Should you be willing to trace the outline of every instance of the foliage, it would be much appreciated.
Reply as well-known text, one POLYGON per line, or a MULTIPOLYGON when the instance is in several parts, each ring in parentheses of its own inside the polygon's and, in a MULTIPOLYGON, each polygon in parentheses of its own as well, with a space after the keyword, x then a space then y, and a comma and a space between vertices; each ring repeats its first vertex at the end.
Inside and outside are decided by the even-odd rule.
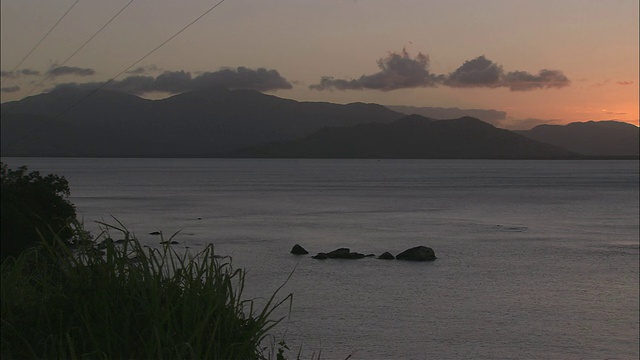
MULTIPOLYGON (((155 249, 145 247, 124 228, 102 224, 108 227, 95 240, 73 251, 56 235, 57 249, 45 240, 42 247, 29 249, 16 258, 2 262, 1 358, 78 358, 237 359, 261 359, 274 357, 260 345, 279 320, 270 319, 274 310, 291 298, 291 294, 279 301, 274 300, 279 289, 271 296, 262 309, 255 309, 253 300, 241 300, 245 272, 232 268, 231 259, 216 257, 211 244, 200 253, 190 256, 186 251, 179 253, 168 245, 155 249), (123 239, 112 241, 108 229, 121 231, 123 239)), ((283 358, 282 351, 278 351, 277 359, 283 358)), ((280 349, 286 346, 282 341, 280 349)))
POLYGON ((76 218, 75 207, 66 199, 70 193, 67 180, 63 177, 51 174, 43 177, 38 171, 27 173, 27 167, 20 167, 15 170, 9 169, 7 164, 1 163, 1 219, 0 256, 3 260, 10 256, 16 256, 23 250, 36 244, 40 238, 39 233, 47 234, 45 240, 50 244, 54 235, 66 242, 70 241, 73 235, 72 228, 66 225, 76 218))

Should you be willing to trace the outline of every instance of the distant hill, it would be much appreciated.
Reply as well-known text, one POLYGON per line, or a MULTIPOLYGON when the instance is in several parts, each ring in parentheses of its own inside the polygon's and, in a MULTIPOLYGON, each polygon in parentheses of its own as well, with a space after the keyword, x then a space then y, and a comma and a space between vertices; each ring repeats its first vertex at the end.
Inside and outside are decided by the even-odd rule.
POLYGON ((451 119, 463 117, 474 117, 491 124, 496 124, 505 119, 507 114, 507 112, 490 109, 466 109, 454 108, 432 107, 419 107, 409 106, 387 105, 385 106, 394 111, 407 115, 411 115, 415 114, 434 119, 451 119))
POLYGON ((442 159, 453 158, 476 159, 539 159, 574 158, 579 155, 559 147, 538 142, 506 130, 497 128, 478 119, 467 117, 450 120, 434 120, 417 115, 410 115, 392 123, 384 124, 378 123, 357 125, 350 127, 339 127, 326 128, 304 138, 292 141, 284 141, 237 151, 232 155, 240 157, 313 158, 402 158, 406 159, 421 158, 435 158, 442 159))
POLYGON ((591 121, 587 122, 576 122, 565 125, 539 125, 530 130, 516 132, 532 139, 554 145, 563 147, 569 150, 586 155, 607 156, 638 156, 640 152, 639 132, 639 128, 631 124, 614 121, 600 121, 598 122, 591 121))
POLYGON ((231 90, 216 88, 185 93, 161 100, 149 100, 126 94, 103 90, 93 93, 72 89, 62 89, 0 105, 2 156, 155 157, 205 157, 246 147, 302 137, 327 126, 349 126, 369 122, 385 123, 394 121, 404 116, 377 104, 356 103, 345 105, 317 102, 299 102, 268 95, 252 90, 231 90), (68 110, 56 118, 64 109, 68 110))
POLYGON ((600 156, 638 155, 638 127, 613 121, 570 124, 566 126, 542 125, 528 131, 512 132, 498 128, 468 116, 452 120, 436 120, 416 115, 407 116, 377 104, 354 103, 345 105, 322 102, 301 102, 285 99, 251 90, 233 90, 214 88, 184 93, 160 100, 150 100, 127 94, 103 90, 95 92, 66 88, 0 105, 2 156, 149 157, 209 157, 232 156, 394 158, 558 158, 575 157, 577 153, 600 156))

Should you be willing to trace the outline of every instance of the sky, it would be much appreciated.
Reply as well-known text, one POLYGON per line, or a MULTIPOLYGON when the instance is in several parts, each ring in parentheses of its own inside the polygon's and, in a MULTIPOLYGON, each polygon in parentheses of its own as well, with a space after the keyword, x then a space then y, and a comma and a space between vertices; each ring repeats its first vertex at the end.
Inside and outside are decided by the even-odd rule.
POLYGON ((639 15, 639 0, 393 0, 226 0, 206 14, 220 0, 133 0, 1 0, 1 102, 7 102, 64 87, 96 88, 113 79, 105 88, 155 99, 215 85, 253 89, 287 99, 341 103, 362 102, 416 107, 476 109, 488 116, 484 120, 507 129, 527 129, 542 123, 563 124, 576 121, 617 120, 638 125, 639 111, 639 15), (198 21, 181 32, 190 23, 205 13, 198 21), (153 50, 176 34, 169 42, 153 50))

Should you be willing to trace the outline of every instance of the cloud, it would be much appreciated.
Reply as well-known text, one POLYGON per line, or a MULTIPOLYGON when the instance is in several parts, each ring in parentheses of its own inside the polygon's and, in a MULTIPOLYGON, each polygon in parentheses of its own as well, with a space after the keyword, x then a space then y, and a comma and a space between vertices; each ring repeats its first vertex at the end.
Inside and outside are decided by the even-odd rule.
POLYGON ((474 59, 466 61, 457 69, 448 75, 447 79, 443 84, 453 87, 496 87, 501 86, 501 78, 503 74, 502 67, 492 61, 487 59, 483 56, 480 56, 474 59))
POLYGON ((31 76, 36 76, 40 75, 40 71, 36 70, 27 69, 23 69, 18 72, 22 75, 31 76))
POLYGON ((31 76, 36 76, 40 75, 40 72, 35 70, 27 69, 23 69, 19 71, 22 75, 26 75, 28 76, 33 75, 31 76))
POLYGON ((239 67, 235 69, 224 69, 214 72, 206 72, 194 78, 193 83, 198 88, 204 88, 214 86, 221 86, 229 88, 238 88, 251 89, 261 91, 265 91, 283 89, 291 89, 293 86, 275 70, 269 70, 261 68, 255 70, 244 67, 239 67))
POLYGON ((539 71, 537 75, 524 71, 514 71, 505 73, 502 66, 488 59, 483 55, 471 60, 465 61, 463 65, 448 75, 447 79, 443 84, 453 87, 487 87, 491 88, 504 87, 508 87, 512 91, 525 91, 546 88, 561 88, 569 85, 570 81, 561 71, 544 69, 539 71))
POLYGON ((539 71, 538 75, 534 75, 524 71, 520 71, 510 72, 504 75, 504 81, 503 79, 504 86, 508 86, 513 91, 523 91, 546 88, 561 88, 569 85, 570 81, 561 71, 544 69, 539 71))
MULTIPOLYGON (((240 67, 234 69, 224 69, 214 72, 205 72, 193 78, 189 72, 183 71, 166 71, 156 77, 150 76, 131 76, 119 81, 115 81, 106 86, 106 89, 139 95, 156 92, 163 92, 172 94, 214 87, 224 87, 232 89, 252 89, 260 91, 269 91, 281 89, 289 89, 293 86, 275 70, 268 70, 263 68, 255 69, 240 67)), ((72 83, 58 84, 54 89, 74 87, 84 89, 97 88, 105 83, 88 83, 82 84, 72 83)))
POLYGON ((155 65, 149 65, 145 66, 142 66, 132 70, 126 72, 127 74, 138 75, 143 75, 159 71, 160 69, 155 65))
POLYGON ((382 58, 377 61, 380 71, 371 75, 363 75, 359 78, 350 80, 342 79, 338 79, 328 76, 323 76, 319 84, 309 86, 310 89, 319 90, 329 90, 333 89, 344 90, 354 90, 373 89, 377 90, 388 91, 405 88, 428 87, 437 85, 443 79, 430 73, 428 69, 429 63, 429 57, 419 52, 415 58, 411 58, 407 51, 404 48, 401 53, 392 52, 386 58, 382 58))
POLYGON ((0 92, 5 93, 13 93, 19 91, 21 88, 18 86, 13 86, 11 87, 6 87, 0 88, 0 92))
POLYGON ((88 68, 84 68, 64 66, 54 66, 47 71, 47 75, 52 77, 72 75, 79 76, 90 76, 96 74, 95 70, 88 68))
POLYGON ((35 76, 40 75, 40 72, 35 70, 29 69, 20 69, 22 70, 12 71, 14 72, 8 71, 3 71, 5 70, 0 71, 0 77, 7 78, 16 78, 22 75, 27 76, 35 76))
POLYGON ((107 86, 108 89, 121 92, 133 94, 142 94, 150 92, 158 91, 160 90, 155 90, 154 82, 155 84, 155 78, 148 76, 132 76, 124 79, 120 81, 115 81, 111 83, 107 86))
POLYGON ((411 58, 405 49, 400 53, 390 53, 388 57, 377 60, 381 71, 371 75, 363 75, 357 79, 338 79, 328 76, 322 76, 320 83, 310 86, 311 89, 320 90, 357 90, 372 89, 386 91, 406 88, 427 87, 433 87, 441 85, 457 88, 475 88, 479 87, 490 88, 507 87, 513 91, 522 91, 549 88, 561 88, 569 85, 570 81, 561 71, 544 69, 535 74, 524 71, 505 72, 502 66, 488 59, 483 55, 465 62, 455 70, 447 75, 437 75, 429 72, 429 58, 420 52, 415 58, 411 58))
POLYGON ((635 83, 632 81, 618 81, 617 84, 620 85, 626 86, 627 85, 631 85, 635 83))
POLYGON ((607 79, 603 82, 592 85, 596 87, 600 87, 604 86, 611 81, 611 79, 607 79))

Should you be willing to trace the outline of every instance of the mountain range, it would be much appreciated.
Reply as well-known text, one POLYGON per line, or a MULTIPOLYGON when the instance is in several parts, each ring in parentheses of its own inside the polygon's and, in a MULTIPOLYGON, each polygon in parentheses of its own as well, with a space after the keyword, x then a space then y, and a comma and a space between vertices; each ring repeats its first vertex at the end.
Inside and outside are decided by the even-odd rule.
POLYGON ((311 157, 452 158, 573 158, 583 156, 638 156, 638 127, 618 122, 595 122, 571 124, 564 126, 540 126, 527 131, 514 132, 500 129, 472 117, 446 120, 436 120, 417 115, 408 116, 377 104, 355 103, 344 105, 321 102, 301 102, 285 99, 251 90, 229 90, 221 87, 184 93, 160 100, 150 100, 131 95, 103 90, 90 92, 73 89, 61 89, 0 105, 2 156, 149 157, 311 157))
POLYGON ((358 103, 343 105, 327 103, 299 102, 268 95, 252 90, 230 90, 218 88, 205 91, 195 91, 160 100, 149 100, 130 95, 101 90, 95 93, 66 89, 27 98, 17 102, 2 104, 2 156, 152 157, 207 157, 245 147, 304 136, 328 126, 350 126, 365 122, 391 122, 403 116, 380 105, 358 103))
POLYGON ((638 156, 639 152, 639 134, 638 127, 631 124, 614 121, 589 121, 587 122, 577 122, 562 126, 560 125, 539 125, 530 130, 520 131, 515 132, 535 140, 562 147, 571 151, 585 155, 602 156, 638 156))
POLYGON ((478 119, 470 117, 447 120, 434 120, 418 115, 409 115, 394 122, 386 124, 377 123, 361 124, 350 127, 325 128, 302 139, 272 143, 264 146, 237 151, 235 155, 242 157, 258 157, 281 158, 297 157, 306 158, 395 158, 410 159, 414 158, 431 159, 536 159, 577 158, 579 154, 551 145, 536 141, 504 129, 499 129, 478 119))

